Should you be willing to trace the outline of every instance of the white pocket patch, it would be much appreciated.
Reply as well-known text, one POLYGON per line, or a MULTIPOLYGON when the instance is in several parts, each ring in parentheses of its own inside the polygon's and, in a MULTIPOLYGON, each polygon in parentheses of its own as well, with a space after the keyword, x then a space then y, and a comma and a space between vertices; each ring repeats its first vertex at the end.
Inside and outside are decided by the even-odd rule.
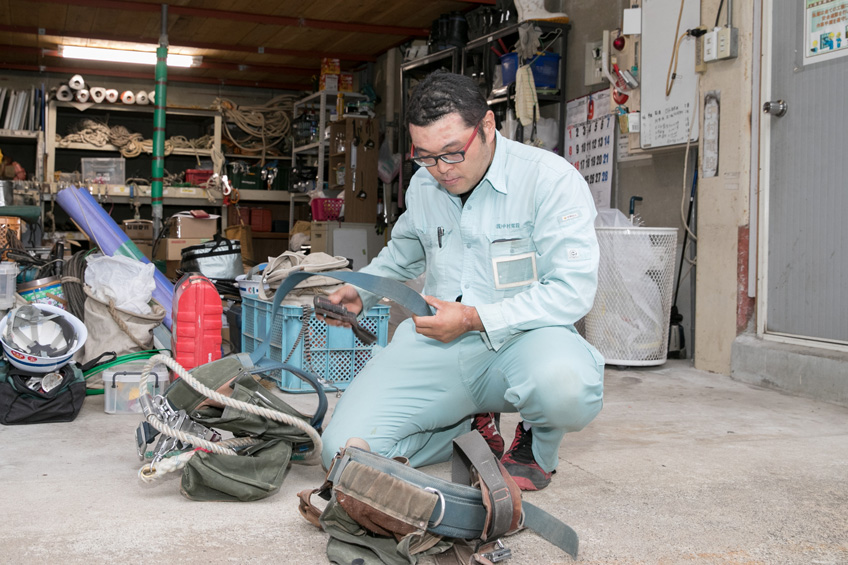
POLYGON ((535 252, 530 252, 526 253, 492 258, 493 272, 494 276, 495 288, 499 290, 506 289, 528 285, 538 280, 537 273, 535 252))

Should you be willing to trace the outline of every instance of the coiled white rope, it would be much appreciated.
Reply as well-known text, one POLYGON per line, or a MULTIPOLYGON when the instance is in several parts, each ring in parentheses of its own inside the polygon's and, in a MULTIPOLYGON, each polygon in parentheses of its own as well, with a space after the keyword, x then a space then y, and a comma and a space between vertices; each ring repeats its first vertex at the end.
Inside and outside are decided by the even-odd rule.
POLYGON ((217 99, 214 104, 222 113, 227 122, 235 125, 241 130, 248 135, 247 139, 236 140, 228 126, 223 128, 225 134, 234 145, 245 151, 251 151, 261 150, 262 164, 264 164, 267 149, 277 144, 289 135, 291 127, 291 118, 294 102, 298 97, 291 95, 280 95, 261 105, 247 106, 239 106, 230 100, 221 98, 217 99))
MULTIPOLYGON (((147 391, 147 380, 154 366, 160 363, 165 364, 190 386, 211 400, 227 406, 292 426, 302 431, 312 440, 313 448, 310 452, 321 452, 322 442, 319 434, 313 427, 301 419, 289 415, 282 412, 243 402, 221 394, 207 387, 196 379, 192 374, 169 356, 158 354, 150 358, 143 367, 139 382, 139 391, 147 391)), ((249 438, 236 438, 222 442, 212 442, 173 428, 162 422, 154 415, 150 414, 146 418, 153 428, 162 433, 178 439, 182 442, 220 455, 238 455, 233 448, 242 445, 250 445, 256 441, 249 438), (246 439, 251 441, 247 444, 241 443, 246 439)), ((155 465, 151 464, 143 466, 138 475, 147 482, 154 479, 165 459, 155 465)), ((180 468, 177 462, 166 464, 164 473, 180 468)), ((186 462, 191 456, 185 458, 186 462)))
MULTIPOLYGON (((73 142, 90 144, 98 147, 102 147, 110 143, 116 146, 122 155, 127 158, 133 158, 143 153, 152 153, 152 139, 146 139, 139 133, 130 132, 125 126, 119 125, 110 127, 105 124, 87 118, 78 123, 74 132, 62 137, 57 134, 56 139, 58 146, 63 147, 73 142)), ((165 141, 164 155, 169 155, 177 148, 181 149, 206 150, 214 149, 214 140, 212 136, 206 135, 198 138, 189 140, 183 136, 173 136, 165 141)), ((199 154, 195 154, 199 164, 199 154)))

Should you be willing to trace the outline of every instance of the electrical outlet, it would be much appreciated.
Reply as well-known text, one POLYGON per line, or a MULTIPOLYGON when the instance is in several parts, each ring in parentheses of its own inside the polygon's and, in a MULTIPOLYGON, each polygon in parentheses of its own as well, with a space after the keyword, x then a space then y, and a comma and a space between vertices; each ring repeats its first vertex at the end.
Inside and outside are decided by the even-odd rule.
POLYGON ((703 37, 703 59, 705 62, 709 62, 717 60, 718 27, 706 33, 703 37))
POLYGON ((602 55, 601 51, 603 43, 602 41, 596 41, 594 42, 587 42, 585 46, 584 77, 584 86, 590 86, 603 83, 605 80, 602 70, 602 55))
POLYGON ((704 59, 704 36, 696 38, 695 47, 695 71, 698 73, 705 73, 707 69, 706 61, 704 59))
POLYGON ((736 28, 723 27, 718 30, 717 37, 717 42, 716 59, 720 60, 732 58, 736 58, 738 54, 738 29, 736 28))

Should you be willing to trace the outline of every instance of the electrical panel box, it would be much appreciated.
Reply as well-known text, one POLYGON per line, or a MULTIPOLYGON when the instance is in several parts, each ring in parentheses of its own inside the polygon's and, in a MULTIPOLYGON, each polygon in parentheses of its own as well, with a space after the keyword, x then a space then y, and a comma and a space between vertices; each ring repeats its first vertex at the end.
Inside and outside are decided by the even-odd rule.
POLYGON ((589 86, 604 83, 605 79, 602 70, 602 41, 597 41, 593 42, 587 42, 585 46, 584 79, 584 85, 589 86))

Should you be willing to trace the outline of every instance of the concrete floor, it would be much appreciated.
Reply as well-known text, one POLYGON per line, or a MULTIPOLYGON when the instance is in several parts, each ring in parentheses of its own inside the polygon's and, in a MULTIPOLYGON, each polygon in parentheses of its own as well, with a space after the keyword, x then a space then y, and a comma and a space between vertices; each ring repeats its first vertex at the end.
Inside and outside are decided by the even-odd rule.
MULTIPOLYGON (((671 361, 659 368, 607 370, 605 407, 597 419, 582 432, 567 436, 561 449, 559 470, 548 490, 524 496, 574 527, 581 539, 579 562, 598 564, 684 563, 805 564, 848 563, 848 408, 786 395, 736 382, 727 377, 696 371, 685 361, 671 361)), ((320 484, 324 475, 318 466, 293 466, 279 494, 255 503, 196 503, 180 496, 177 475, 153 485, 144 485, 135 478, 139 465, 132 433, 140 417, 104 414, 102 397, 89 397, 75 423, 0 427, 0 563, 328 563, 324 553, 326 536, 299 518, 295 493, 320 484)), ((516 564, 569 563, 566 556, 528 531, 507 539, 516 564)), ((503 415, 504 433, 510 437, 518 417, 503 415)), ((444 463, 425 470, 443 477, 450 471, 444 463)), ((297 403, 309 403, 309 397, 301 395, 297 403)))

